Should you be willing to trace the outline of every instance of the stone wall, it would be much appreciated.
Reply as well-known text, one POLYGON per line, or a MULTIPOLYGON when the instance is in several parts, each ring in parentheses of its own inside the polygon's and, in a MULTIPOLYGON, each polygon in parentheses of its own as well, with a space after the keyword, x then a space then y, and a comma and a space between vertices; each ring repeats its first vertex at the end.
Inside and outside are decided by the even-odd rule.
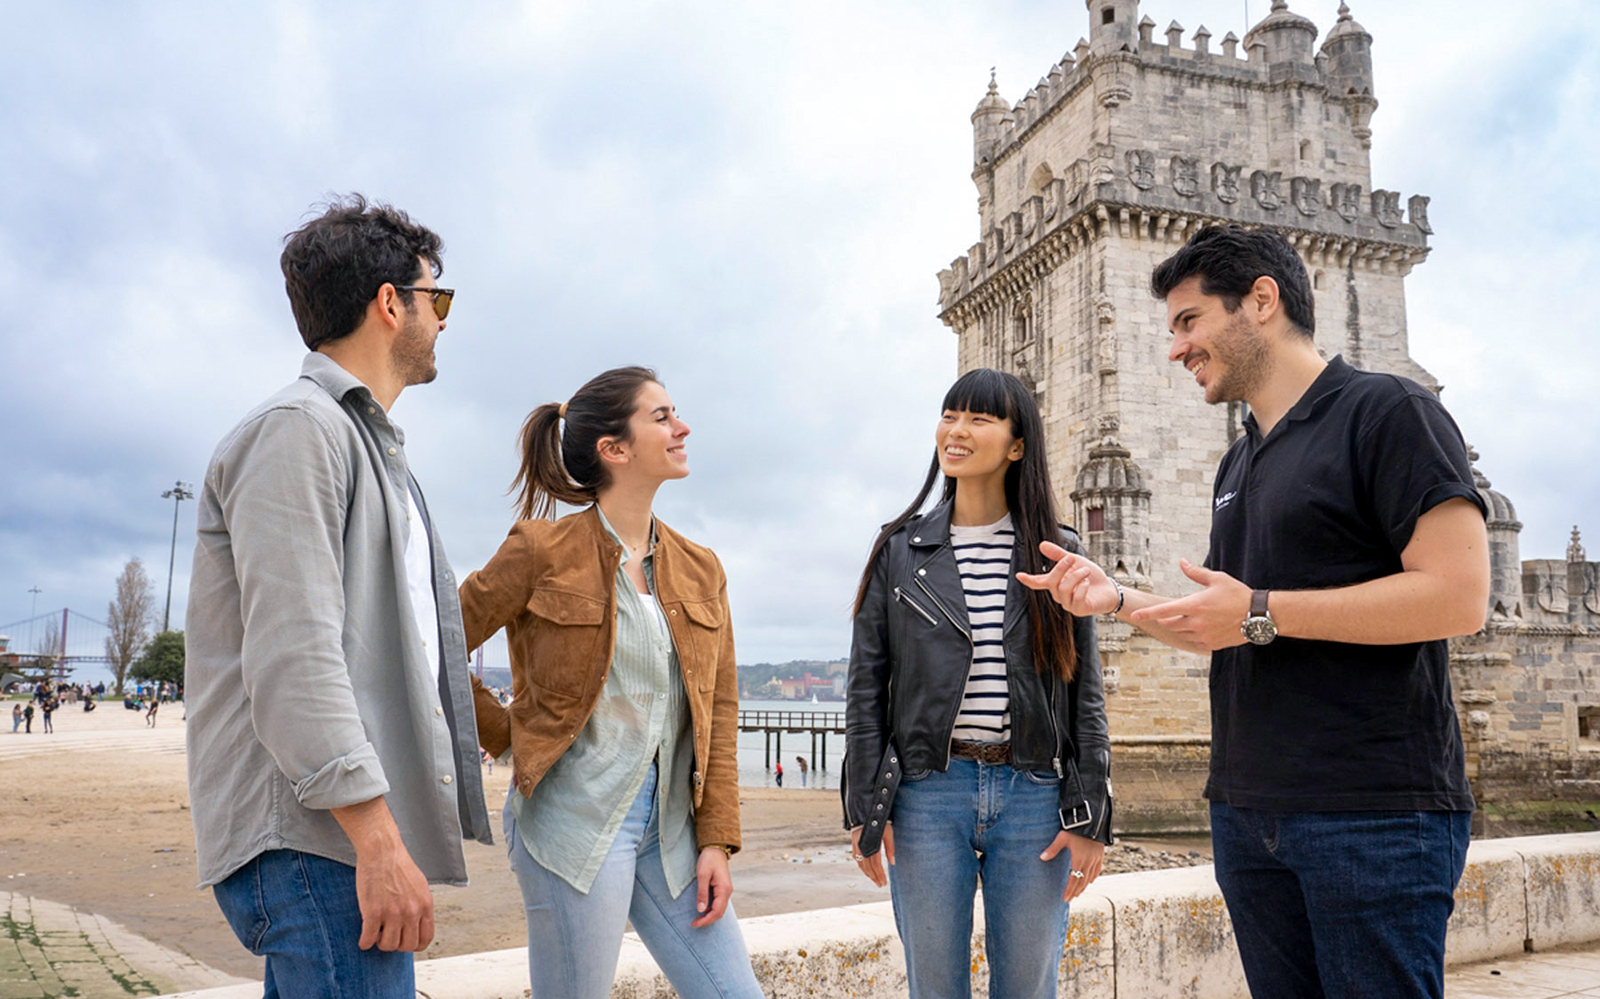
POLYGON ((1578 625, 1563 627, 1523 623, 1498 615, 1483 633, 1452 643, 1451 668, 1467 755, 1468 771, 1480 809, 1477 831, 1488 834, 1559 828, 1594 828, 1585 812, 1600 813, 1600 629, 1578 625))
MULTIPOLYGON (((1073 904, 1058 980, 1061 999, 1110 999, 1131 996, 1158 999, 1248 999, 1228 916, 1210 866, 1103 877, 1073 904)), ((1448 929, 1446 964, 1455 965, 1600 940, 1600 833, 1502 840, 1472 844, 1448 929)), ((905 995, 904 965, 890 902, 740 920, 763 993, 776 999, 824 996, 888 997, 905 995)), ((520 948, 420 962, 417 967, 417 992, 433 999, 520 999, 526 994, 528 970, 526 950, 520 948)), ((636 937, 630 933, 625 939, 612 999, 667 998, 675 995, 636 937)), ((973 942, 973 996, 986 998, 988 974, 980 899, 973 942)), ((261 994, 260 984, 178 994, 170 999, 251 999, 261 994)))

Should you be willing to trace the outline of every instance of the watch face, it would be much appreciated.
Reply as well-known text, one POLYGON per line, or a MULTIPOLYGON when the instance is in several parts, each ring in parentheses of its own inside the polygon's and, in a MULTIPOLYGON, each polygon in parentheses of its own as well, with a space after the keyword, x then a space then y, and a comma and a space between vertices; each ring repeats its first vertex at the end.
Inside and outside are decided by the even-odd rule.
POLYGON ((1269 616, 1248 617, 1241 629, 1248 641, 1257 645, 1264 645, 1273 641, 1277 635, 1277 630, 1275 624, 1269 616))

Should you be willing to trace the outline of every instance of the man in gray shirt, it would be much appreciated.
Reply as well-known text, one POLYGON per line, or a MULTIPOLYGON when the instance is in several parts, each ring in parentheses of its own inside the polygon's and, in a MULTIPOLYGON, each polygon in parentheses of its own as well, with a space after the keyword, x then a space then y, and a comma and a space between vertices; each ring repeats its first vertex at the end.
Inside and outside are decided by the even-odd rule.
POLYGON ((441 240, 400 211, 356 196, 341 201, 288 237, 281 264, 294 314, 309 353, 297 380, 251 411, 218 445, 203 482, 187 624, 188 764, 201 887, 211 886, 227 920, 248 949, 265 958, 266 996, 414 996, 413 953, 427 947, 433 936, 431 883, 466 884, 462 836, 491 843, 456 583, 404 454, 404 434, 387 416, 403 388, 434 380, 435 345, 454 293, 439 287, 441 240))

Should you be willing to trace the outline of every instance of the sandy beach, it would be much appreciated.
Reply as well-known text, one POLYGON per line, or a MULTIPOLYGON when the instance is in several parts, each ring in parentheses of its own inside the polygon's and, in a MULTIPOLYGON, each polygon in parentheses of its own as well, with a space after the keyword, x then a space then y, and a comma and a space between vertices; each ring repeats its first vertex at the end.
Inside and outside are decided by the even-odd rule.
MULTIPOLYGON (((42 735, 37 717, 32 735, 0 731, 0 782, 5 798, 0 825, 0 888, 105 915, 157 943, 234 974, 259 978, 261 964, 237 943, 208 892, 198 890, 182 738, 182 704, 164 705, 155 729, 146 728, 142 716, 109 699, 90 715, 71 705, 55 714, 55 735, 42 735)), ((837 791, 749 787, 742 794, 745 849, 733 859, 734 906, 741 915, 753 916, 885 900, 889 892, 872 886, 848 859, 847 839, 840 826, 837 791)), ((506 865, 504 844, 488 845, 465 843, 471 886, 435 888, 437 933, 426 958, 519 946, 525 934, 520 895, 506 865)), ((1203 839, 1122 845, 1107 855, 1110 871, 1197 860, 1188 851, 1210 854, 1203 839), (1152 854, 1164 849, 1179 855, 1158 861, 1152 854)), ((509 782, 507 767, 485 775, 487 804, 497 817, 509 782)))

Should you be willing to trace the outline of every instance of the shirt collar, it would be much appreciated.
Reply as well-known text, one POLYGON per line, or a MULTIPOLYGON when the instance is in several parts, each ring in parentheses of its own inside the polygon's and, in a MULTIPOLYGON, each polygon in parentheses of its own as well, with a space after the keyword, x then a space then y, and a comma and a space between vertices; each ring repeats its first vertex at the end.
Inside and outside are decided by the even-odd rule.
MULTIPOLYGON (((1328 361, 1324 369, 1279 422, 1286 423, 1310 419, 1324 400, 1329 399, 1344 387, 1354 375, 1354 369, 1343 360, 1342 355, 1337 355, 1328 361)), ((1259 438, 1260 432, 1253 411, 1245 416, 1244 422, 1250 432, 1259 438)))
POLYGON ((371 419, 387 424, 392 427, 403 444, 404 440, 403 431, 388 418, 388 414, 376 401, 369 387, 327 355, 313 350, 303 359, 301 377, 309 379, 342 404, 347 396, 355 395, 355 410, 371 419))
MULTIPOLYGON (((595 512, 605 532, 621 549, 622 555, 619 567, 628 563, 631 559, 631 555, 628 545, 622 540, 596 502, 592 508, 595 512)), ((644 557, 648 559, 653 555, 658 540, 655 519, 652 515, 650 529, 650 537, 644 557)))

